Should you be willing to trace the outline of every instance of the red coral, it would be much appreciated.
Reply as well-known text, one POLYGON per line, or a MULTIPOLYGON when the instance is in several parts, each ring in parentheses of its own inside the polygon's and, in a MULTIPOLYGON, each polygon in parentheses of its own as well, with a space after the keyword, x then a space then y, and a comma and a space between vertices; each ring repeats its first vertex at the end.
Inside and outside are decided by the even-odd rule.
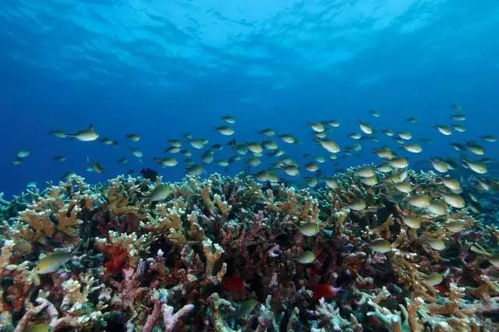
POLYGON ((9 303, 4 300, 2 300, 2 310, 4 311, 8 311, 10 310, 10 306, 9 303))
POLYGON ((244 292, 245 290, 245 279, 238 275, 232 275, 230 276, 225 276, 222 281, 222 284, 224 288, 228 291, 233 292, 244 292))
POLYGON ((314 287, 313 288, 313 298, 314 300, 318 300, 324 297, 325 298, 333 298, 337 296, 342 289, 340 288, 333 287, 332 285, 323 283, 322 284, 318 284, 314 287))
POLYGON ((126 263, 127 258, 129 257, 128 254, 123 248, 119 247, 109 247, 111 248, 106 248, 106 253, 110 255, 110 257, 108 261, 107 260, 104 264, 108 272, 115 273, 119 272, 122 270, 126 263))

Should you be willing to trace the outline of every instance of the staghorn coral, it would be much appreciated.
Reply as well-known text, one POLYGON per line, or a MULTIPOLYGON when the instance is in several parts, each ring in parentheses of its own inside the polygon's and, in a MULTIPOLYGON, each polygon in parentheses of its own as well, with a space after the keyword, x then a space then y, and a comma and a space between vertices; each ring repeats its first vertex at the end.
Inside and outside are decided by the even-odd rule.
POLYGON ((214 271, 214 267, 217 262, 220 258, 224 251, 222 247, 218 244, 213 242, 209 239, 205 239, 202 243, 204 256, 206 257, 206 262, 205 264, 206 268, 205 273, 207 278, 211 277, 214 271))
POLYGON ((28 253, 35 249, 43 248, 48 249, 75 244, 84 236, 81 226, 85 218, 90 214, 99 198, 99 194, 91 189, 89 185, 85 183, 83 177, 73 176, 62 183, 50 186, 42 192, 36 191, 30 191, 30 201, 26 202, 26 208, 18 213, 18 215, 12 218, 5 230, 6 235, 16 240, 16 249, 24 253, 28 253))
POLYGON ((149 237, 146 234, 139 236, 135 233, 128 234, 124 234, 109 230, 107 238, 95 238, 96 246, 101 249, 101 251, 111 254, 111 260, 116 260, 118 256, 125 254, 128 259, 129 265, 135 266, 140 258, 140 253, 146 250, 150 241, 149 237))
POLYGON ((117 178, 111 179, 105 188, 106 208, 112 215, 119 215, 140 214, 141 208, 141 202, 140 197, 144 194, 141 189, 144 184, 131 177, 118 176, 117 178))
POLYGON ((143 229, 155 234, 161 234, 178 245, 184 245, 187 240, 181 217, 186 213, 181 207, 175 206, 168 208, 166 204, 161 204, 156 204, 156 205, 148 215, 148 222, 140 222, 143 229))
POLYGON ((349 319, 343 318, 340 313, 338 307, 336 307, 335 303, 327 303, 323 297, 319 302, 318 308, 312 313, 318 317, 312 330, 317 332, 322 331, 362 331, 362 327, 357 320, 357 318, 351 313, 349 319))
MULTIPOLYGON (((401 331, 430 331, 491 329, 497 327, 497 268, 490 263, 497 253, 498 228, 482 225, 479 214, 470 209, 445 206, 446 215, 434 216, 429 211, 411 206, 406 201, 412 195, 395 191, 392 175, 376 173, 380 184, 364 185, 353 168, 334 177, 334 188, 297 189, 281 184, 262 186, 247 176, 225 177, 215 174, 206 179, 191 176, 181 183, 171 184, 172 193, 163 201, 151 202, 148 197, 161 180, 154 183, 147 179, 120 176, 103 185, 90 186, 80 177, 73 178, 40 192, 34 191, 23 198, 25 207, 2 221, 4 242, 0 256, 1 297, 3 301, 0 318, 3 325, 21 329, 43 321, 56 329, 98 330, 237 331, 326 331, 335 330, 358 331, 371 329, 401 331), (76 248, 74 257, 52 274, 39 276, 34 273, 34 263, 40 255, 70 245, 76 248), (369 244, 379 237, 391 242, 391 250, 384 254, 372 251, 369 244), (317 222, 320 231, 312 236, 304 236, 299 229, 306 222, 317 222), (295 258, 306 250, 314 253, 315 259, 309 264, 302 264, 295 258), (419 215, 422 221, 420 227, 410 227, 403 221, 407 215, 419 215), (318 285, 338 290, 326 296, 315 293, 318 285), (433 273, 439 273, 443 281, 433 286, 426 279, 433 273), (442 239, 443 247, 432 245, 431 239, 442 239), (360 201, 365 203, 365 208, 353 208, 352 203, 360 201)), ((419 194, 426 194, 438 201, 443 190, 440 175, 407 171, 405 175, 419 194)))
POLYGON ((0 273, 2 300, 2 305, 0 308, 0 314, 5 320, 10 321, 12 314, 21 312, 31 294, 33 288, 40 284, 37 276, 30 273, 28 269, 29 262, 25 261, 17 264, 13 261, 15 241, 11 240, 6 240, 2 246, 0 258, 0 273))
POLYGON ((60 197, 61 193, 57 187, 51 187, 49 196, 41 198, 36 201, 27 209, 21 212, 18 219, 23 223, 20 230, 20 236, 24 239, 30 242, 38 242, 42 244, 47 245, 51 240, 56 239, 56 232, 63 237, 68 238, 70 243, 75 241, 77 233, 77 225, 82 222, 77 217, 81 209, 73 203, 65 203, 63 197, 60 197))

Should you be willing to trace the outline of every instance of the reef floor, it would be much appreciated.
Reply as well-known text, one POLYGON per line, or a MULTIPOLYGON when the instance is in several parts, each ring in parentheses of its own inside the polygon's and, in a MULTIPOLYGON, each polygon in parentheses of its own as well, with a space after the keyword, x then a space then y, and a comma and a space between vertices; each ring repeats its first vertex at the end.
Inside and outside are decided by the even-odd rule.
POLYGON ((223 177, 215 173, 205 179, 190 176, 181 182, 165 184, 140 177, 120 176, 99 185, 89 185, 78 175, 42 190, 31 188, 11 201, 0 202, 0 298, 0 331, 384 331, 497 331, 499 319, 498 226, 484 224, 482 214, 467 197, 466 188, 458 193, 446 187, 442 177, 433 173, 407 171, 396 176, 377 173, 380 182, 366 184, 357 168, 336 175, 324 188, 302 189, 275 183, 260 183, 248 176, 223 177))

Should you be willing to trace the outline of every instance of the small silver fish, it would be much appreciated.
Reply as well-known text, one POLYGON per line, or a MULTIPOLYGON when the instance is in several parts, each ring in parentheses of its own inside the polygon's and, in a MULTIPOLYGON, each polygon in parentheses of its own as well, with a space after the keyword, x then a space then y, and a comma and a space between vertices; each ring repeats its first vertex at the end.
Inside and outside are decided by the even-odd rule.
POLYGON ((306 250, 301 254, 297 257, 293 259, 302 264, 309 264, 313 262, 316 258, 316 256, 314 252, 306 250))
POLYGON ((73 134, 67 134, 66 137, 73 137, 80 141, 88 142, 97 140, 99 138, 99 134, 95 131, 94 127, 92 125, 87 129, 81 130, 73 134))
POLYGON ((127 134, 126 137, 130 140, 134 142, 136 142, 140 141, 141 138, 140 135, 139 135, 135 133, 129 133, 131 134, 127 134))
POLYGON ((386 253, 392 250, 391 243, 388 241, 384 239, 380 238, 373 241, 369 245, 372 250, 381 253, 386 253))
POLYGON ((361 211, 365 209, 367 206, 366 202, 362 199, 359 199, 347 205, 346 208, 348 208, 351 210, 357 211, 361 211))
POLYGON ((308 222, 300 226, 300 232, 304 235, 309 237, 314 236, 319 232, 319 225, 316 223, 312 222, 308 222))
POLYGON ((443 281, 443 276, 439 273, 432 273, 426 278, 424 280, 425 283, 431 286, 435 286, 439 284, 443 281))
POLYGON ((149 197, 149 201, 152 202, 160 201, 165 199, 171 194, 173 190, 171 186, 166 184, 160 184, 152 191, 149 197))
POLYGON ((329 152, 332 153, 336 153, 340 152, 340 148, 338 144, 335 142, 331 140, 319 140, 320 145, 329 152))
POLYGON ((403 222, 408 226, 413 229, 417 229, 421 227, 421 218, 417 216, 405 216, 403 217, 402 218, 403 222))

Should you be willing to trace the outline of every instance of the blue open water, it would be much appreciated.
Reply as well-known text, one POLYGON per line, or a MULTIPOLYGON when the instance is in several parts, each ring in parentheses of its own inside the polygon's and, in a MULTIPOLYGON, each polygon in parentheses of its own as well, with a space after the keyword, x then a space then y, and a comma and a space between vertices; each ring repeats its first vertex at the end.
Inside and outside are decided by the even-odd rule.
MULTIPOLYGON (((224 143, 232 139, 220 135, 213 128, 222 125, 221 115, 230 114, 237 118, 235 138, 240 142, 262 140, 257 131, 266 127, 297 136, 302 144, 282 147, 302 163, 309 161, 302 153, 325 154, 312 138, 308 122, 335 119, 343 124, 329 135, 343 147, 355 143, 347 134, 358 130, 357 121, 362 120, 373 124, 382 143, 362 142, 363 149, 357 155, 320 165, 322 174, 329 175, 348 166, 379 160, 371 151, 374 147, 393 143, 380 133, 380 129, 411 130, 415 142, 426 137, 433 137, 433 143, 424 145, 424 153, 411 157, 415 164, 436 156, 459 157, 448 143, 478 141, 486 148, 486 157, 498 162, 499 144, 481 141, 481 134, 499 135, 499 1, 440 0, 278 1, 139 1, 5 0, 0 2, 0 188, 7 196, 18 193, 32 180, 43 186, 46 181, 57 181, 66 171, 75 171, 95 183, 132 170, 149 167, 162 172, 165 180, 179 180, 184 174, 183 156, 177 167, 161 169, 152 158, 166 155, 167 139, 180 138, 186 133, 210 139, 210 143, 224 143), (48 133, 57 128, 71 133, 91 125, 104 137, 116 138, 121 144, 115 148, 96 142, 85 142, 56 138, 48 133), (450 103, 460 103, 466 116, 466 132, 444 137, 435 130, 434 124, 452 124, 450 103), (17 166, 12 163, 19 149, 30 149, 33 153, 17 166), (84 171, 95 160, 107 169, 101 174, 84 171), (142 138, 137 144, 126 140, 125 134, 138 132, 142 138), (142 161, 130 154, 130 147, 140 148, 144 154, 142 161), (367 112, 371 109, 379 110, 382 117, 374 118, 367 112), (52 160, 53 155, 66 155, 65 163, 52 160), (411 115, 420 121, 412 125, 404 120, 411 115), (126 166, 117 162, 121 157, 129 158, 126 166)), ((208 172, 218 171, 233 174, 247 168, 243 159, 225 170, 213 165, 205 166, 208 172)), ((194 161, 199 162, 200 152, 194 151, 194 161)), ((220 155, 230 157, 227 147, 220 155)))

